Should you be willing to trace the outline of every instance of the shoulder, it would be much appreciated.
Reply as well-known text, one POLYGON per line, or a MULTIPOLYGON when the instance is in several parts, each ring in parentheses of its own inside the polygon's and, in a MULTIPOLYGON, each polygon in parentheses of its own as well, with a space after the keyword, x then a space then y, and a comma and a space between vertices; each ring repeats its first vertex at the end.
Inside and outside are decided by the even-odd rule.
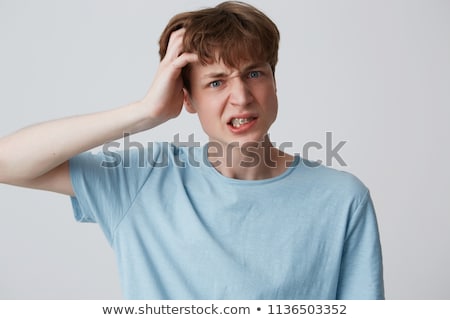
POLYGON ((117 148, 121 145, 117 145, 112 142, 104 145, 101 149, 96 149, 79 154, 70 159, 71 164, 102 169, 129 168, 139 168, 151 166, 153 162, 161 156, 163 152, 170 149, 167 144, 156 142, 149 142, 145 147, 142 143, 135 142, 127 148, 123 149, 117 148))
POLYGON ((355 175, 347 171, 339 170, 316 163, 311 162, 302 158, 299 165, 299 170, 297 170, 299 179, 305 180, 309 184, 321 192, 332 194, 337 197, 359 199, 361 202, 366 197, 369 191, 366 185, 355 175))

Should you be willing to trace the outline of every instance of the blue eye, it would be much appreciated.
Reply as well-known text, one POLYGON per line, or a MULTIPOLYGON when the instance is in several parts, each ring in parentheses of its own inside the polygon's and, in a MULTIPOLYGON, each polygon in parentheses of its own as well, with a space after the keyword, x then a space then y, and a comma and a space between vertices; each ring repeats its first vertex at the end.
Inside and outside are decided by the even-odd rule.
POLYGON ((218 80, 216 80, 211 82, 210 81, 209 85, 211 88, 215 88, 219 87, 222 83, 222 81, 218 80))
POLYGON ((248 76, 250 78, 256 78, 260 77, 261 73, 260 71, 251 71, 248 76))

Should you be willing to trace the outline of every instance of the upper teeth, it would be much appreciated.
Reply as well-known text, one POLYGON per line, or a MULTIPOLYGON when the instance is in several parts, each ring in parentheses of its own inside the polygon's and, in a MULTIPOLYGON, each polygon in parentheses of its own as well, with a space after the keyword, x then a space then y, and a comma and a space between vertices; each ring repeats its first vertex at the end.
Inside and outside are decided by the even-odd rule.
POLYGON ((234 127, 240 127, 242 125, 251 121, 251 118, 233 118, 231 122, 231 123, 233 126, 234 127))

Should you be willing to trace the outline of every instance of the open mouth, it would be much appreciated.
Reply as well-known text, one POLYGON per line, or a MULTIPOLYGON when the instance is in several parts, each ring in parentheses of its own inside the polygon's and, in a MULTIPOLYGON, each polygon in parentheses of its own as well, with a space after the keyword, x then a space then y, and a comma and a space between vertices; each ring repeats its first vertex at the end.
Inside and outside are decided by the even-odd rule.
POLYGON ((255 117, 250 117, 246 118, 232 118, 228 124, 232 126, 233 128, 237 128, 241 127, 241 126, 251 122, 252 121, 256 119, 255 117))

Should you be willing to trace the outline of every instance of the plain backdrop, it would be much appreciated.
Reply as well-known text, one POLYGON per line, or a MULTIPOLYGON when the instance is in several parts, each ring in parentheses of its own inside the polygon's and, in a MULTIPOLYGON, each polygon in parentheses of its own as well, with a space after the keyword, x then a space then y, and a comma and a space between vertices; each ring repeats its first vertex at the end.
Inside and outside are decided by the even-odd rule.
MULTIPOLYGON (((326 132, 332 132, 333 145, 347 141, 339 153, 347 164, 331 163, 334 168, 354 173, 370 188, 377 212, 384 256, 386 298, 391 299, 450 299, 450 154, 448 140, 450 136, 450 0, 399 0, 365 1, 355 0, 285 1, 251 0, 253 4, 265 12, 277 23, 282 35, 279 64, 276 72, 280 107, 277 121, 270 131, 274 142, 292 142, 289 152, 302 152, 302 147, 309 142, 317 142, 325 146, 326 132)), ((176 13, 216 5, 217 1, 82 0, 72 1, 0 0, 0 137, 25 126, 51 119, 103 110, 127 104, 143 97, 150 85, 159 61, 157 41, 168 20, 176 13)), ((0 185, 0 299, 120 299, 121 295, 114 255, 96 224, 79 224, 74 221, 69 198, 61 195, 0 185)), ((206 141, 196 116, 183 112, 181 116, 153 130, 133 137, 135 141, 172 141, 176 133, 184 140, 193 132, 198 141, 206 141)), ((310 160, 325 160, 325 149, 310 151, 310 160)))

